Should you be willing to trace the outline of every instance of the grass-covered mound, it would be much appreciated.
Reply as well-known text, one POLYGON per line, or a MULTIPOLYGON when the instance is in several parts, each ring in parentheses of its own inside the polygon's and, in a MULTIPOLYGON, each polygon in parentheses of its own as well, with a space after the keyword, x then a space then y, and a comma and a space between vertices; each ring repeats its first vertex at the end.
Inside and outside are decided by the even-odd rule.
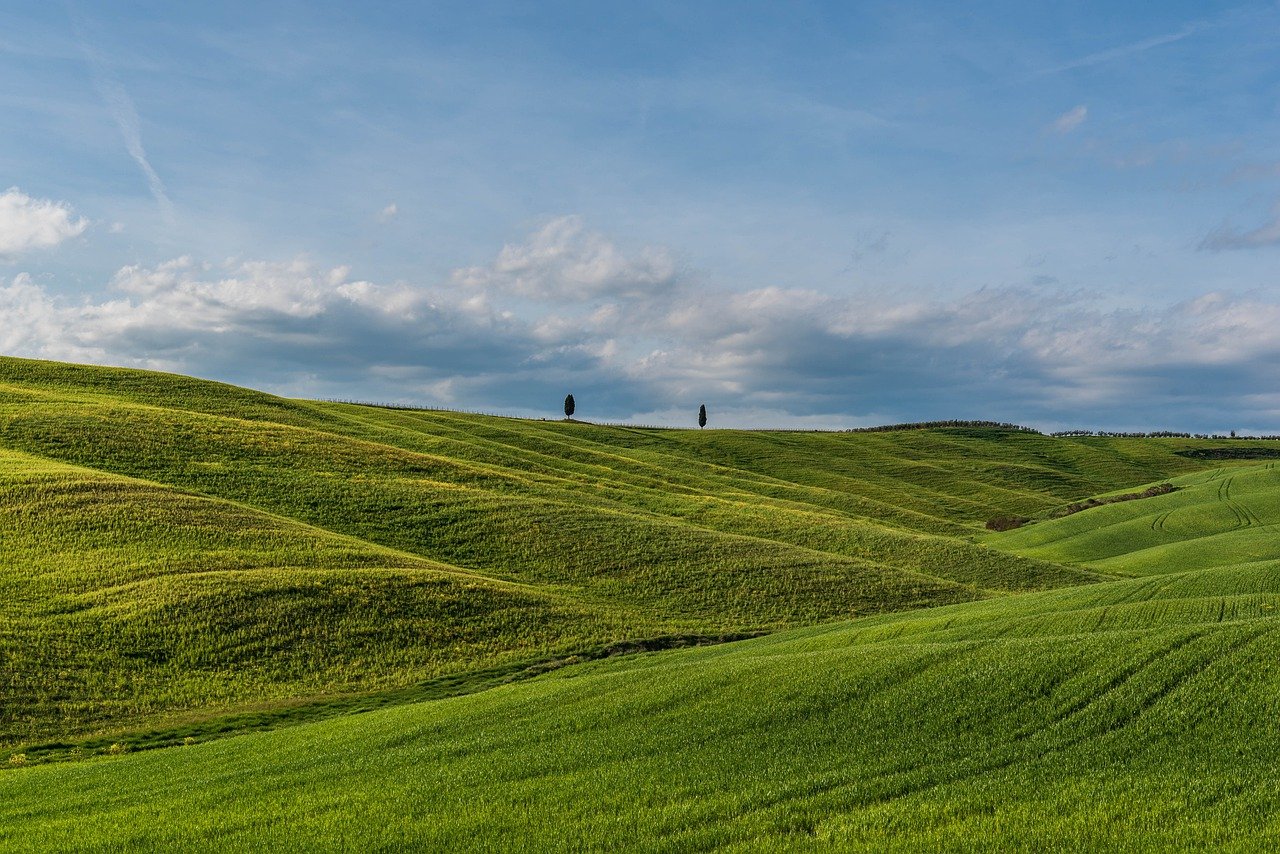
POLYGON ((0 743, 15 760, 0 776, 0 848, 43 849, 469 848, 690 850, 795 847, 929 848, 1272 847, 1280 840, 1278 685, 1280 562, 1267 532, 1280 517, 1280 475, 1264 463, 1229 467, 1191 453, 1210 444, 1187 439, 1055 438, 989 427, 849 434, 650 430, 305 402, 170 375, 0 359, 0 743), (996 536, 981 535, 983 522, 999 514, 1044 518, 1065 504, 1172 478, 1177 492, 1094 508, 996 536), (781 629, 742 643, 596 660, 507 685, 504 680, 586 658, 781 629), (218 741, 218 731, 312 722, 218 741), (182 742, 191 746, 131 753, 128 748, 182 742))

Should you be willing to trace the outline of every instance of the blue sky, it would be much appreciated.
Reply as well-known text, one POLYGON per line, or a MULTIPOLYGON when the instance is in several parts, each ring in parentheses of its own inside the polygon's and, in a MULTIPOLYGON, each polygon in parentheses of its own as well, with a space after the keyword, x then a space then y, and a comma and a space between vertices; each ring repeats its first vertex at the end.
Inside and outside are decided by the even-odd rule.
POLYGON ((566 392, 574 392, 581 418, 687 424, 705 401, 714 425, 844 426, 939 418, 996 418, 1047 427, 1280 431, 1280 205, 1280 6, 1269 4, 985 4, 975 10, 948 3, 382 3, 64 4, 9 2, 0 10, 0 344, 2 353, 177 370, 293 395, 410 402, 516 414, 555 415, 566 392))

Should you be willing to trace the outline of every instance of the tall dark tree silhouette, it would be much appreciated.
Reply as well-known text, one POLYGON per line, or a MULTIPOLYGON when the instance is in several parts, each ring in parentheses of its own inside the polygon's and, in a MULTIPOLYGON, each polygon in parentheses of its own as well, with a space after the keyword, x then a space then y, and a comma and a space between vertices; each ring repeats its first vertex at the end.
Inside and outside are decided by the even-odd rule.
POLYGON ((573 395, 570 394, 566 396, 564 403, 564 412, 567 419, 571 419, 575 411, 575 401, 573 395))
POLYGON ((698 413, 698 424, 700 428, 704 428, 707 423, 707 414, 705 404, 701 404, 698 413))

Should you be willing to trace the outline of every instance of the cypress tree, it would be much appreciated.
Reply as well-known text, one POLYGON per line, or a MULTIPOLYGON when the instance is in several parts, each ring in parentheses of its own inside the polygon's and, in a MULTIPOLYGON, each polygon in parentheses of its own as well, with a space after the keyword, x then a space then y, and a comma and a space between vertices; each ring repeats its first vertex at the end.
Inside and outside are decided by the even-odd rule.
POLYGON ((698 424, 700 428, 704 428, 707 423, 707 414, 705 404, 701 404, 699 409, 698 418, 698 424))
POLYGON ((568 394, 565 399, 564 404, 564 412, 567 419, 571 419, 575 411, 575 401, 572 394, 568 394))

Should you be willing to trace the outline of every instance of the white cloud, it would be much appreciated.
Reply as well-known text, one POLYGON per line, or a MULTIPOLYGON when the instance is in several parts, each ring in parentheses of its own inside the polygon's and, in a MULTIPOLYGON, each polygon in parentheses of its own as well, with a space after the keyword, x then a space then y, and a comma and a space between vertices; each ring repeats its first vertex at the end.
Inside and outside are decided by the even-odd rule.
POLYGON ((1051 124, 1051 130, 1058 134, 1067 134, 1077 129, 1086 120, 1088 112, 1086 105, 1078 105, 1061 115, 1051 124))
POLYGON ((349 281, 349 267, 318 269, 302 257, 289 262, 235 261, 216 269, 206 264, 197 264, 187 256, 152 267, 126 266, 111 279, 115 288, 136 298, 128 304, 135 310, 167 315, 167 322, 180 328, 203 329, 213 324, 220 328, 235 327, 247 318, 271 316, 292 319, 309 319, 348 304, 378 312, 396 313, 412 320, 416 301, 401 287, 380 287, 366 281, 349 281))
POLYGON ((64 309, 41 287, 34 283, 27 273, 19 273, 8 285, 0 284, 0 352, 56 359, 102 361, 108 354, 76 347, 63 324, 67 316, 64 309))
POLYGON ((580 301, 603 297, 634 299, 650 297, 669 292, 677 285, 679 277, 676 264, 671 254, 663 248, 646 247, 629 256, 602 235, 587 231, 578 216, 554 218, 523 243, 506 245, 492 264, 461 269, 455 272, 454 281, 465 286, 540 301, 580 301))
POLYGON ((1220 428, 1221 412, 1245 413, 1237 423, 1268 424, 1280 416, 1280 383, 1264 367, 1280 360, 1280 301, 1215 292, 1173 306, 1139 311, 1101 311, 1089 294, 1062 294, 1035 288, 981 289, 950 299, 913 299, 884 295, 839 296, 801 288, 767 287, 739 293, 696 287, 645 259, 664 256, 660 250, 628 255, 572 219, 555 221, 522 244, 505 247, 490 265, 459 272, 445 285, 381 284, 353 278, 348 267, 323 268, 307 262, 230 261, 214 266, 183 257, 159 265, 123 267, 112 280, 114 292, 94 302, 59 300, 24 273, 0 288, 0 352, 151 367, 211 376, 293 394, 440 404, 528 414, 553 413, 567 390, 578 396, 584 418, 686 421, 699 402, 708 404, 717 424, 857 424, 959 417, 1116 427, 1220 428), (662 289, 663 299, 642 300, 637 282, 662 289), (547 300, 521 304, 533 293, 547 300))
POLYGON ((378 221, 382 223, 388 223, 398 215, 398 207, 396 203, 392 202, 382 209, 378 215, 378 221))
POLYGON ((0 256, 12 256, 36 249, 50 248, 83 233, 89 224, 87 220, 75 217, 71 208, 64 203, 32 198, 16 188, 11 188, 0 195, 0 256))

